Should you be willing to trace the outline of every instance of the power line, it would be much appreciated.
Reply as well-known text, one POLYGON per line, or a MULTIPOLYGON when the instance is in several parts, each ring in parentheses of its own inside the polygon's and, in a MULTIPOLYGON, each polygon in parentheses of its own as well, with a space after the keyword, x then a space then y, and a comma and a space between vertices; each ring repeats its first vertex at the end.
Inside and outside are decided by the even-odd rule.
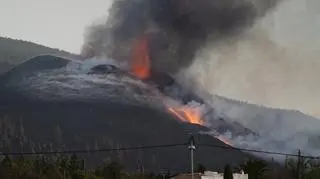
POLYGON ((171 144, 159 145, 141 146, 131 147, 113 148, 98 149, 80 150, 70 150, 60 151, 34 152, 16 152, 0 153, 0 155, 16 156, 19 155, 45 155, 64 154, 72 154, 91 153, 104 152, 123 151, 136 150, 153 149, 166 148, 182 146, 186 146, 188 144, 184 143, 179 143, 181 144, 171 144))
MULTIPOLYGON (((189 143, 177 143, 173 144, 154 145, 144 146, 127 147, 115 148, 96 149, 82 150, 74 150, 54 151, 32 152, 8 152, 0 153, 0 156, 8 155, 8 156, 29 155, 45 155, 66 154, 79 154, 90 153, 107 152, 120 151, 141 150, 154 149, 167 148, 183 146, 187 147, 189 143)), ((270 151, 262 150, 251 149, 239 148, 225 145, 203 144, 199 143, 201 144, 194 144, 198 147, 209 147, 222 149, 227 150, 234 150, 246 152, 261 153, 275 155, 288 156, 295 157, 299 157, 299 155, 297 154, 270 151)), ((320 159, 320 157, 310 156, 301 156, 300 154, 300 157, 305 158, 316 159, 320 159)))
MULTIPOLYGON (((297 154, 287 153, 277 152, 261 150, 251 149, 238 148, 230 146, 215 145, 209 144, 200 144, 197 146, 209 147, 225 149, 230 150, 235 150, 247 152, 261 153, 268 154, 277 155, 288 156, 295 157, 299 157, 299 155, 297 154)), ((300 154, 300 157, 314 159, 320 159, 320 157, 310 156, 301 156, 300 154)))

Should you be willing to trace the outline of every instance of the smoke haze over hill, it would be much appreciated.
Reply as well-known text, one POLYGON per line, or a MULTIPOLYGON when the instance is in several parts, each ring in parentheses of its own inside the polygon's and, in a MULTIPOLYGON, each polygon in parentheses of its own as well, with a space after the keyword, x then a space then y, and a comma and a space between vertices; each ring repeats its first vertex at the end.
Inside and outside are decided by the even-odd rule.
MULTIPOLYGON (((243 1, 235 6, 234 1, 216 1, 212 4, 207 1, 192 1, 188 7, 183 0, 174 2, 169 0, 167 1, 149 1, 118 1, 113 7, 121 7, 117 9, 111 9, 108 21, 104 24, 93 26, 89 32, 84 47, 83 55, 92 56, 108 56, 118 60, 124 60, 129 59, 132 42, 142 34, 146 33, 150 35, 152 68, 160 69, 173 74, 180 72, 179 80, 195 90, 201 95, 203 91, 212 95, 216 94, 230 98, 275 108, 294 109, 316 116, 320 116, 317 106, 317 100, 320 96, 319 90, 320 84, 317 79, 319 75, 320 62, 317 61, 319 50, 319 37, 317 33, 320 28, 317 19, 320 13, 315 7, 319 7, 319 2, 315 0, 300 1, 296 0, 272 1, 243 1), (155 4, 159 7, 163 7, 162 10, 143 13, 145 9, 152 9, 155 4), (210 13, 212 9, 216 9, 215 13, 210 13)), ((225 105, 220 100, 212 99, 215 108, 222 113, 261 134, 266 141, 259 140, 256 144, 260 147, 270 146, 270 149, 285 150, 302 147, 309 150, 309 135, 317 136, 318 125, 312 125, 314 118, 305 121, 296 114, 291 116, 292 120, 277 112, 266 113, 259 110, 253 111, 246 107, 234 105, 225 105), (295 136, 300 138, 291 142, 286 142, 280 148, 275 141, 279 137, 281 143, 295 136)))
POLYGON ((239 39, 232 39, 222 42, 217 45, 206 48, 197 54, 197 58, 193 65, 187 70, 188 76, 198 85, 204 90, 213 94, 217 94, 234 99, 240 100, 275 108, 292 109, 298 110, 320 118, 320 112, 318 105, 320 83, 317 78, 320 74, 320 63, 319 59, 320 53, 320 35, 318 35, 320 28, 319 20, 320 16, 319 1, 315 0, 308 0, 304 1, 294 0, 286 0, 260 20, 239 39))

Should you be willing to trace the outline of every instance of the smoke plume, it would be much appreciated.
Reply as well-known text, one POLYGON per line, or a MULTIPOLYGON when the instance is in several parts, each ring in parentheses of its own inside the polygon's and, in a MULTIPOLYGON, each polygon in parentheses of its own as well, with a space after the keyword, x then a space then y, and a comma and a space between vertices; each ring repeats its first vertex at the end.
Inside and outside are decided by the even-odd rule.
POLYGON ((177 72, 182 68, 188 67, 192 63, 197 51, 206 45, 218 42, 227 39, 241 36, 244 30, 253 25, 255 20, 263 16, 281 0, 259 0, 255 1, 251 0, 114 0, 109 12, 108 19, 103 23, 94 25, 89 28, 85 38, 85 43, 83 46, 82 54, 87 57, 98 56, 105 56, 122 61, 130 60, 130 53, 133 41, 143 35, 147 34, 150 46, 151 68, 173 74, 177 72))
MULTIPOLYGON (((320 54, 320 38, 319 34, 320 26, 319 20, 320 14, 319 8, 320 2, 317 0, 308 0, 304 1, 294 0, 287 0, 280 4, 271 12, 259 20, 238 39, 209 46, 197 54, 196 59, 187 72, 191 79, 183 79, 180 81, 187 81, 187 85, 191 81, 195 81, 192 87, 197 86, 207 92, 230 98, 274 108, 291 109, 298 110, 313 116, 320 117, 320 111, 318 106, 320 95, 319 91, 320 87, 320 83, 318 79, 320 66, 319 58, 320 54)), ((186 73, 181 76, 185 77, 186 73)))

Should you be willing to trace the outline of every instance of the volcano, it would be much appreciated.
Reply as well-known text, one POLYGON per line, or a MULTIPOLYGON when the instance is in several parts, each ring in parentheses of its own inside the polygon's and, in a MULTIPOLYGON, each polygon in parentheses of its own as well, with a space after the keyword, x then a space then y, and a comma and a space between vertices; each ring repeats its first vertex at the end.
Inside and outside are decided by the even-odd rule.
MULTIPOLYGON (((151 77, 143 80, 132 75, 112 61, 79 61, 55 56, 46 55, 35 57, 11 70, 0 77, 0 107, 1 151, 19 152, 91 149, 116 148, 122 147, 185 143, 191 135, 195 136, 198 143, 226 146, 228 145, 208 134, 212 130, 204 126, 180 120, 177 116, 169 112, 160 100, 167 98, 180 101, 184 104, 193 101, 204 103, 200 98, 180 85, 169 75, 159 72, 152 72, 151 77)), ((139 166, 143 165, 146 171, 160 171, 164 170, 179 171, 187 171, 189 167, 189 152, 186 145, 171 148, 89 154, 83 155, 89 165, 96 165, 104 159, 116 160, 124 164, 128 170, 136 170, 139 166)), ((206 148, 200 147, 196 150, 195 161, 213 169, 223 168, 225 164, 233 164, 238 165, 253 156, 236 150, 224 150, 217 148, 206 148)), ((217 131, 237 130, 238 134, 247 133, 253 133, 249 130, 229 123, 219 118, 216 127, 217 131)))

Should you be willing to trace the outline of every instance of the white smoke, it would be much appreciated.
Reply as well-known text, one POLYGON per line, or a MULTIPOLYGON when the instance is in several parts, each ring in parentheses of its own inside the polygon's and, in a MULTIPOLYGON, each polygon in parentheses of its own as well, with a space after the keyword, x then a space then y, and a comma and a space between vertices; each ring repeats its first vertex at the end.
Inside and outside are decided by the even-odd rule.
MULTIPOLYGON (((317 34, 320 30, 320 0, 286 0, 250 29, 246 33, 241 39, 231 39, 209 46, 198 53, 197 59, 191 67, 187 69, 180 78, 197 91, 204 91, 214 95, 218 95, 238 100, 274 108, 291 109, 298 110, 320 118, 320 111, 318 107, 320 96, 320 82, 317 78, 320 74, 320 63, 319 59, 320 53, 320 35, 317 34), (189 81, 196 81, 190 85, 189 81)), ((315 140, 320 134, 320 121, 315 118, 304 115, 298 112, 264 108, 243 103, 237 103, 214 96, 210 100, 206 97, 210 102, 217 112, 227 116, 229 120, 236 121, 259 134, 260 138, 245 136, 230 139, 236 146, 291 153, 300 149, 306 153, 316 155, 320 141, 315 140)))

